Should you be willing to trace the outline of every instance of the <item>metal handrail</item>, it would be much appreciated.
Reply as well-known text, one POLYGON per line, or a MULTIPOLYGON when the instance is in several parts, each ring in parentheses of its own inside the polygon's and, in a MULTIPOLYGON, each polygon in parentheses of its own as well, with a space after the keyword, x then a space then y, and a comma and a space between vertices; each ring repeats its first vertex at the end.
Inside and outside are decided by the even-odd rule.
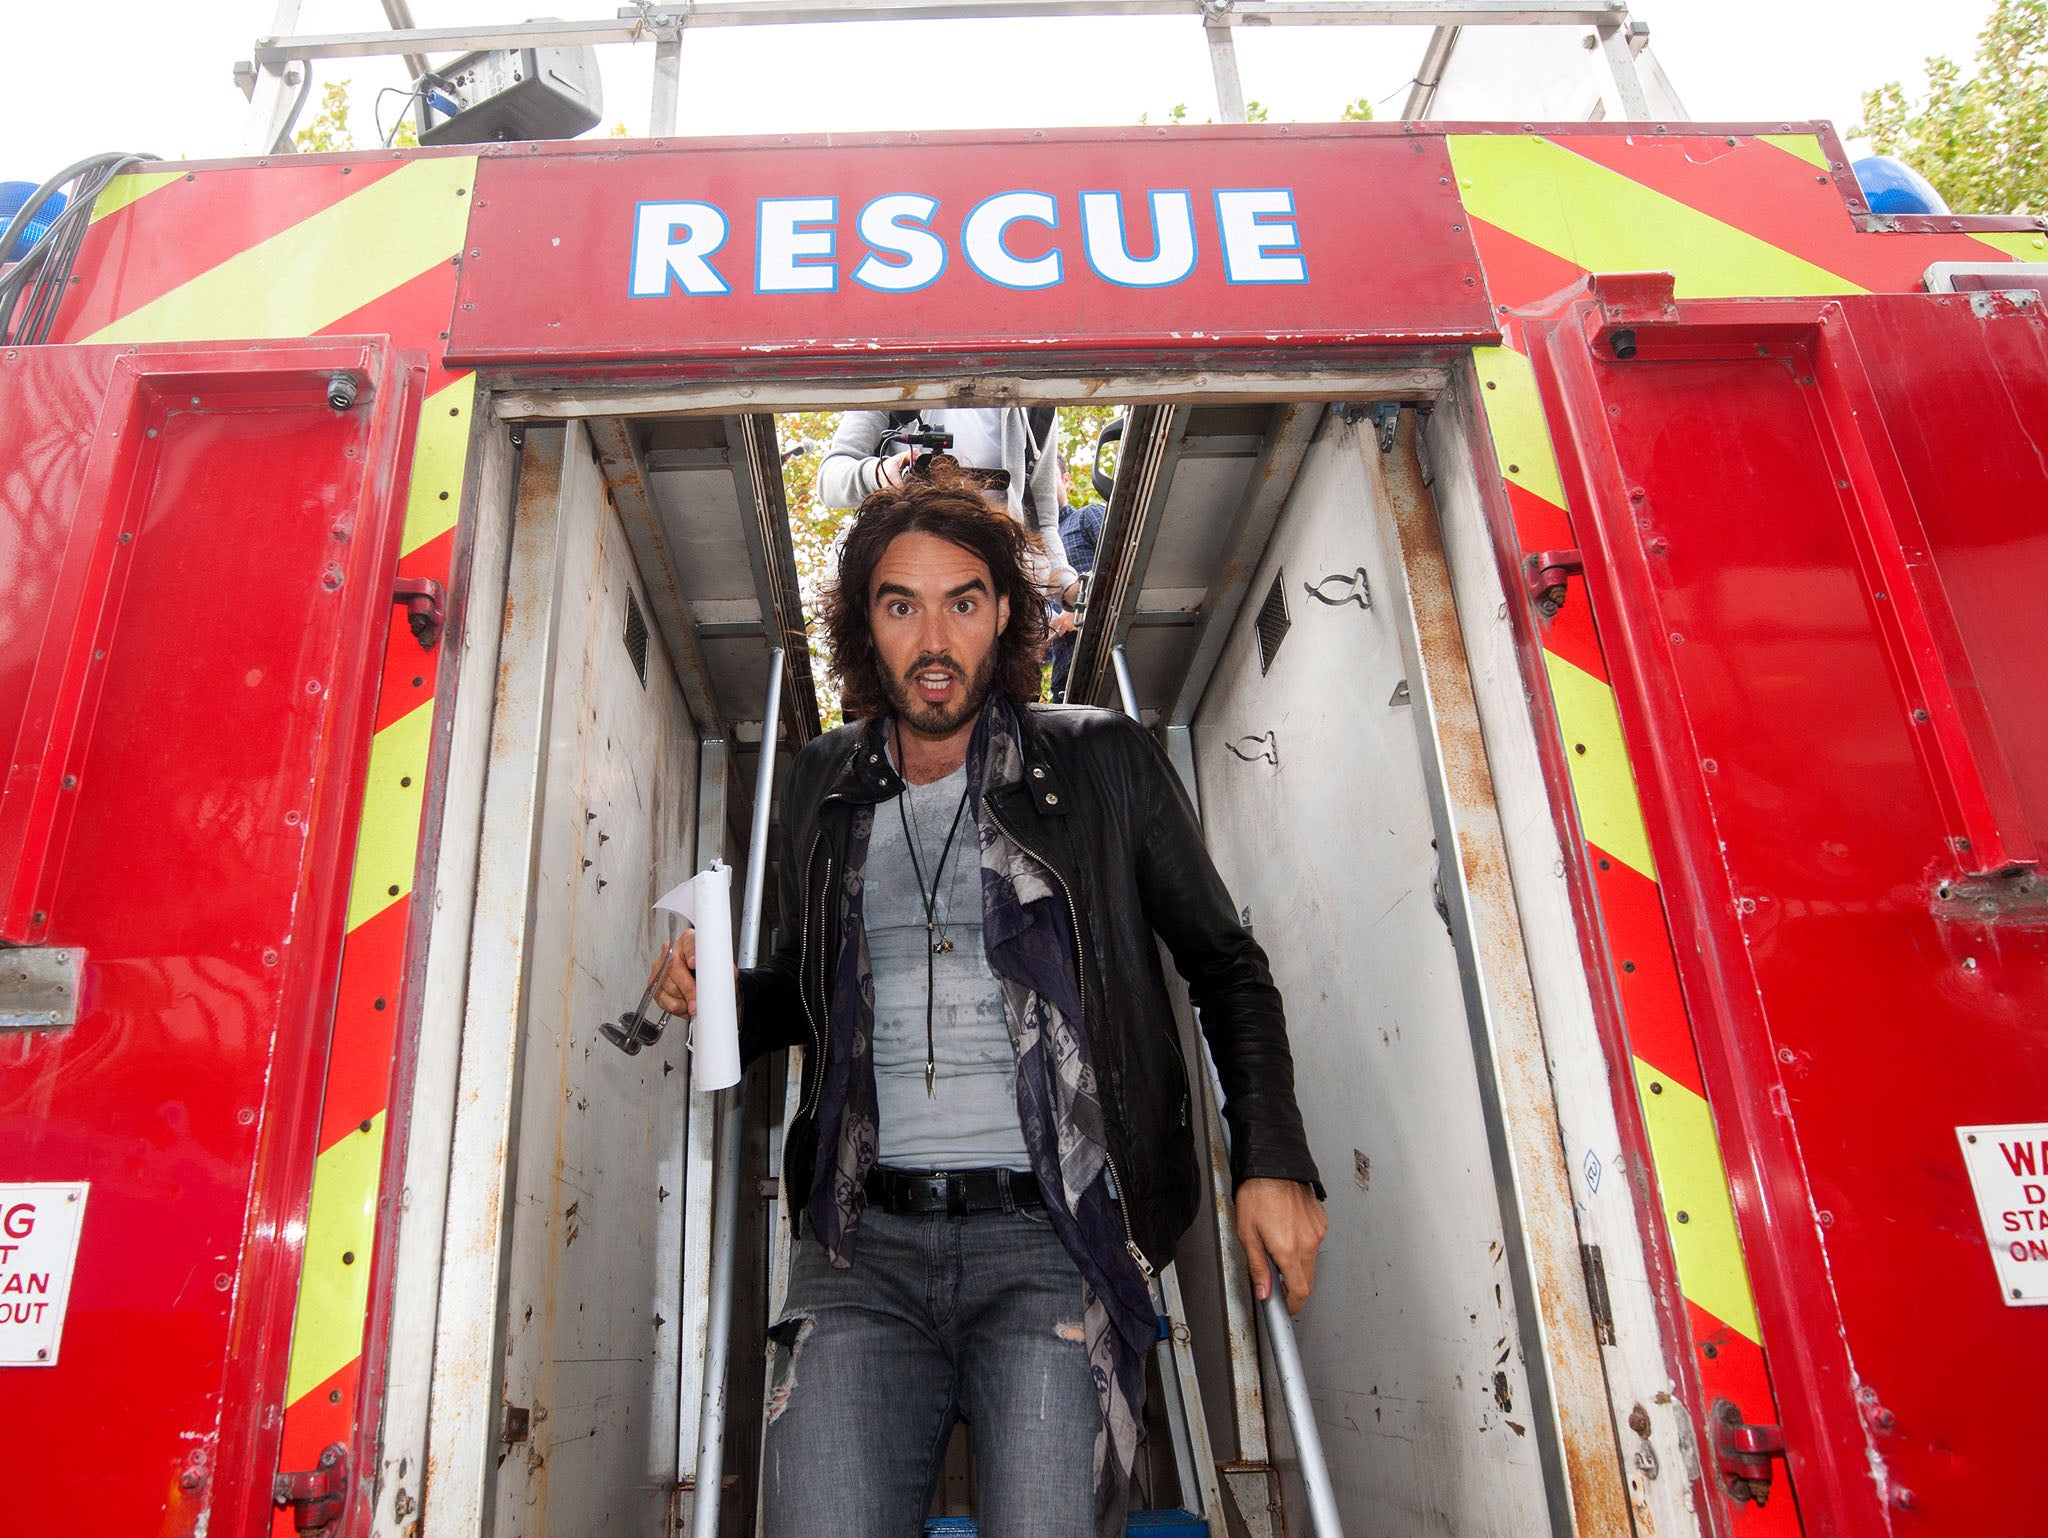
MULTIPOLYGON (((719 1092, 712 1228, 712 1251, 698 1448, 690 1532, 693 1538, 715 1538, 718 1527, 725 1441, 725 1421, 743 1140, 743 1085, 719 1092)), ((772 651, 757 769, 737 962, 744 969, 757 962, 785 651, 779 647, 772 651)))
MULTIPOLYGON (((1281 1286, 1276 1279, 1261 1307, 1307 1495, 1313 1532, 1320 1538, 1342 1538, 1342 1526, 1299 1351, 1281 1286)), ((1135 690, 1123 646, 1113 648, 1112 661, 1124 712, 1133 720, 1142 721, 1135 690)), ((1205 1037, 1196 1033, 1218 1115, 1226 1097, 1205 1037)), ((1230 1137, 1226 1124, 1222 1129, 1226 1148, 1230 1137)))

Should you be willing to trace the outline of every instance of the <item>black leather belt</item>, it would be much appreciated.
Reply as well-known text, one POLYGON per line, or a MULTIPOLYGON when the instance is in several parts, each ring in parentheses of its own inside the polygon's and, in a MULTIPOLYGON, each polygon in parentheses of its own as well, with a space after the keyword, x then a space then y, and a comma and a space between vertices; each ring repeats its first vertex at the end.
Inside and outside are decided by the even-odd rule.
POLYGON ((875 1166, 866 1177, 865 1192, 868 1204, 895 1215, 945 1214, 963 1216, 1045 1206, 1033 1173, 997 1168, 944 1171, 914 1171, 875 1166))

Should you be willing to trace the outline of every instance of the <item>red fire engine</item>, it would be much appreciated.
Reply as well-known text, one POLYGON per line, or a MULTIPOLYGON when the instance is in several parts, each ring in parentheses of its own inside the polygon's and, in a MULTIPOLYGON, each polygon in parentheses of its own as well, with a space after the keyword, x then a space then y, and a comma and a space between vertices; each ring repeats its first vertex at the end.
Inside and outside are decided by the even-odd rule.
MULTIPOLYGON (((1968 1535, 2042 1530, 2048 1497, 2037 1388, 2048 1375, 2048 688, 2048 370, 2041 220, 1874 213, 1824 123, 1410 123, 531 143, 123 167, 48 277, 44 337, 0 348, 0 740, 0 1377, 8 1533, 672 1534, 707 1510, 750 1523, 764 1354, 778 1287, 778 1063, 726 1101, 692 1088, 681 1030, 630 1059, 599 1039, 663 939, 651 897, 717 857, 759 882, 777 769, 819 729, 774 414, 851 406, 1121 403, 1122 439, 1070 697, 1130 709, 1160 733, 1283 988, 1334 1226, 1298 1354, 1337 1512, 1353 1533, 1968 1535), (725 1403, 722 1473, 700 1486, 695 1450, 725 1403)), ((1313 1500, 1229 1237, 1227 1178, 1176 1265, 1141 1501, 1213 1532, 1307 1533, 1313 1500)), ((940 1506, 971 1509, 971 1469, 954 1462, 940 1506)))

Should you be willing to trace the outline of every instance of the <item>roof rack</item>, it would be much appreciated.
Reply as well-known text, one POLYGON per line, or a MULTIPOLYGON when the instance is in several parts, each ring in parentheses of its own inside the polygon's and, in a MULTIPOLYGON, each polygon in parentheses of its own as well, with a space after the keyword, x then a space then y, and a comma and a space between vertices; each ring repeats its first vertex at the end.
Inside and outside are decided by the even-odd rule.
POLYGON ((1402 109, 1405 120, 1425 117, 1464 26, 1563 26, 1593 29, 1613 77, 1618 103, 1629 121, 1653 116, 1634 60, 1648 39, 1648 25, 1630 18, 1626 0, 1454 0, 1450 3, 1419 3, 1415 0, 688 0, 620 6, 612 19, 533 21, 469 27, 421 28, 414 25, 408 0, 381 0, 389 30, 295 36, 304 0, 278 0, 271 33, 256 41, 252 59, 236 65, 236 77, 252 104, 244 151, 258 155, 284 152, 310 80, 304 63, 316 59, 401 55, 415 78, 428 72, 427 52, 609 44, 654 44, 655 56, 649 135, 663 138, 675 132, 683 36, 691 29, 891 21, 1184 15, 1200 18, 1207 39, 1220 121, 1244 122, 1247 111, 1233 41, 1238 26, 1429 26, 1434 29, 1402 109))

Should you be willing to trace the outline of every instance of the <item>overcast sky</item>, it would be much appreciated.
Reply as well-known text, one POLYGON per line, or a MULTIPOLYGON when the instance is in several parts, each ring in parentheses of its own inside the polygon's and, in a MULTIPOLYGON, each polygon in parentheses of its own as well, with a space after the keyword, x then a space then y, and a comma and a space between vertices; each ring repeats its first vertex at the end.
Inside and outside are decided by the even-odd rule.
MULTIPOLYGON (((692 34, 685 42, 679 131, 686 134, 754 134, 862 129, 1127 124, 1185 101, 1198 121, 1214 109, 1200 25, 1178 17, 725 29, 692 34)), ((39 180, 80 155, 117 148, 198 159, 237 154, 247 112, 231 67, 271 25, 275 0, 86 0, 28 5, 1 0, 9 6, 7 87, 0 94, 0 179, 39 180)), ((1944 53, 1967 62, 1992 0, 1640 0, 1632 14, 1650 24, 1656 54, 1694 119, 1732 121, 1829 118, 1845 131, 1858 119, 1861 92, 1895 78, 1918 90, 1925 56, 1944 53)), ((1393 117, 1428 34, 1421 28, 1240 28, 1239 54, 1247 96, 1265 102, 1274 120, 1325 120, 1362 95, 1393 117)), ((523 19, 539 11, 594 18, 613 15, 619 0, 413 0, 420 25, 523 19)), ((621 121, 635 136, 646 131, 651 46, 602 48, 606 129, 621 121)), ((361 60, 319 64, 314 80, 351 79, 359 144, 373 139, 367 115, 377 88, 403 84, 397 61, 361 60)), ((300 32, 367 30, 384 24, 377 0, 304 0, 300 32)), ((386 124, 402 104, 395 95, 384 100, 386 124)))

